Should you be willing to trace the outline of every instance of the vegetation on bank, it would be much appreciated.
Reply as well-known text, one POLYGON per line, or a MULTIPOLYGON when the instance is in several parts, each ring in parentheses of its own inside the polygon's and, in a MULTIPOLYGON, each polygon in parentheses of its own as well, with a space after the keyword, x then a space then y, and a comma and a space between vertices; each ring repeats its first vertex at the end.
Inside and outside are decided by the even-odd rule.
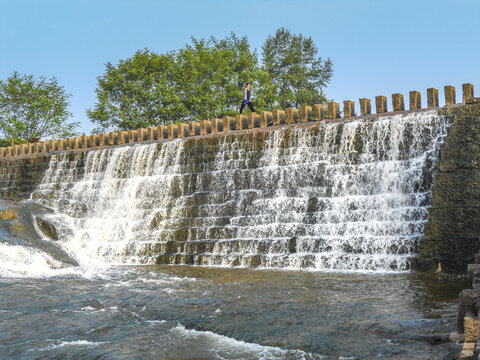
MULTIPOLYGON (((331 59, 323 60, 318 54, 318 49, 311 38, 280 28, 274 35, 267 38, 261 49, 261 56, 250 45, 246 36, 238 37, 233 33, 223 39, 197 39, 192 37, 191 42, 180 49, 161 54, 145 49, 136 51, 132 57, 119 61, 117 65, 107 62, 104 74, 99 76, 96 90, 97 100, 93 107, 87 110, 87 116, 96 126, 94 133, 133 129, 170 123, 223 117, 237 113, 241 104, 244 84, 250 81, 253 90, 255 107, 258 111, 326 102, 324 89, 331 79, 333 72, 331 59)), ((15 72, 7 79, 0 82, 0 147, 17 143, 37 141, 42 138, 62 138, 74 136, 78 123, 68 121, 71 114, 68 110, 70 96, 56 79, 36 78, 32 75, 21 75, 15 72)))

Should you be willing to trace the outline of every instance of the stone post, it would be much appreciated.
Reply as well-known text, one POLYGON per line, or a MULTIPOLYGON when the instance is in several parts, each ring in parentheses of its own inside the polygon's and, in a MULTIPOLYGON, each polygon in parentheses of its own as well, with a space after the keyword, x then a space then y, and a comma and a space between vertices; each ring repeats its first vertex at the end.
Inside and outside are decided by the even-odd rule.
POLYGON ((324 104, 314 104, 313 107, 313 120, 315 121, 319 121, 325 118, 325 108, 324 104))
POLYGON ((49 151, 55 151, 57 150, 56 145, 57 145, 55 140, 50 140, 49 143, 49 151))
POLYGON ((129 141, 128 131, 119 131, 118 134, 118 144, 127 144, 129 141))
POLYGON ((451 105, 456 104, 456 90, 454 86, 452 86, 448 85, 444 87, 445 103, 445 105, 451 105))
POLYGON ((0 147, 0 155, 1 157, 5 157, 6 155, 6 147, 2 147, 1 149, 0 147))
POLYGON ((439 103, 438 90, 434 88, 428 88, 427 91, 427 99, 428 107, 430 108, 439 106, 439 103))
POLYGON ((42 153, 45 153, 49 151, 49 143, 45 141, 44 140, 41 144, 42 153))
POLYGON ((251 112, 248 116, 248 127, 249 129, 258 128, 260 127, 260 115, 255 112, 251 112))
POLYGON ((466 83, 462 85, 463 95, 463 103, 466 103, 466 99, 469 98, 473 98, 474 96, 474 88, 473 84, 470 83, 466 83))
POLYGON ((328 110, 328 117, 331 119, 335 119, 340 118, 340 111, 339 104, 336 102, 329 102, 327 106, 328 110))
POLYGON ((376 113, 386 113, 388 110, 387 102, 387 98, 384 96, 377 96, 375 97, 376 109, 376 113))
POLYGON ((235 116, 236 130, 241 130, 248 129, 248 123, 246 115, 238 114, 235 116))
POLYGON ((66 145, 67 145, 65 140, 64 139, 60 139, 59 141, 58 139, 58 149, 64 151, 62 150, 66 150, 66 145))
POLYGON ((262 111, 260 115, 260 127, 264 127, 271 126, 273 125, 273 121, 272 114, 271 112, 262 111))
POLYGON ((304 123, 313 121, 312 120, 312 107, 310 106, 301 106, 300 111, 300 122, 304 123))
POLYGON ((147 129, 143 128, 139 128, 138 130, 137 128, 138 136, 138 142, 148 141, 148 136, 147 129))
POLYGON ((28 144, 20 144, 20 155, 27 155, 28 153, 28 144))
POLYGON ((286 123, 289 124, 298 123, 299 119, 298 114, 298 110, 294 108, 287 108, 285 109, 286 117, 286 123))
MULTIPOLYGON (((34 154, 36 153, 35 149, 36 151, 36 147, 35 145, 37 144, 33 143, 29 143, 28 146, 28 153, 30 154, 34 154)), ((4 149, 6 148, 2 148, 0 149, 4 149)), ((3 154, 0 156, 4 156, 3 154)))
POLYGON ((81 149, 82 147, 82 138, 80 137, 75 137, 74 139, 75 145, 75 149, 81 149))
POLYGON ((157 140, 158 138, 157 132, 157 128, 155 127, 148 127, 147 130, 147 136, 148 140, 157 140))
POLYGON ((179 138, 183 138, 191 136, 190 135, 190 128, 189 124, 185 123, 180 123, 179 126, 179 138))
POLYGON ((168 127, 168 138, 171 139, 178 138, 179 130, 178 124, 175 124, 171 123, 167 125, 168 127))
POLYGON ((344 118, 346 118, 351 117, 356 115, 355 112, 355 102, 350 100, 346 100, 342 103, 344 103, 344 118))
POLYGON ((200 123, 198 122, 191 122, 190 127, 191 127, 190 132, 190 136, 197 136, 201 135, 200 123))
POLYGON ((405 111, 404 98, 403 94, 399 93, 394 93, 396 94, 392 94, 392 101, 393 111, 405 111))
POLYGON ((421 93, 418 91, 410 91, 409 94, 410 111, 411 110, 416 110, 421 109, 421 93))
POLYGON ((285 112, 282 110, 274 110, 273 113, 273 126, 282 125, 286 124, 285 116, 285 112))
POLYGON ((201 135, 206 135, 211 133, 211 121, 207 120, 201 120, 200 123, 200 131, 201 135))
POLYGON ((212 133, 224 132, 223 131, 223 120, 216 118, 215 118, 211 120, 212 128, 212 133))
POLYGON ((234 117, 227 116, 223 118, 223 127, 224 131, 236 130, 236 123, 234 117))
POLYGON ((99 145, 102 146, 108 146, 109 144, 109 138, 108 134, 99 134, 99 145))
POLYGON ((83 135, 82 137, 81 135, 82 141, 82 148, 86 148, 90 147, 89 144, 89 136, 83 135))
POLYGON ((360 109, 361 115, 370 115, 371 113, 371 100, 367 98, 361 98, 359 99, 360 105, 360 109))
POLYGON ((118 140, 118 136, 116 132, 110 132, 109 134, 108 132, 109 139, 108 144, 111 145, 117 145, 118 140))

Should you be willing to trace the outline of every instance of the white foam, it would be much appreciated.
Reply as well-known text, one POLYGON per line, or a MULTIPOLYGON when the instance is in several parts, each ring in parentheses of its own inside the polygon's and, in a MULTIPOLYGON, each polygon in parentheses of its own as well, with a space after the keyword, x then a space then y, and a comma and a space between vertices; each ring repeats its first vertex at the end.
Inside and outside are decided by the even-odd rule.
POLYGON ((74 341, 65 341, 58 344, 52 345, 46 348, 41 349, 37 349, 40 351, 44 351, 68 347, 95 347, 106 343, 104 342, 92 342, 84 340, 78 340, 74 341))
POLYGON ((186 329, 183 325, 179 324, 170 331, 182 337, 187 341, 198 341, 206 344, 217 359, 233 359, 252 358, 253 355, 255 359, 264 360, 285 359, 285 356, 290 356, 289 359, 323 359, 322 355, 310 354, 300 350, 285 350, 277 347, 265 346, 253 343, 249 343, 231 338, 208 331, 201 331, 186 329))

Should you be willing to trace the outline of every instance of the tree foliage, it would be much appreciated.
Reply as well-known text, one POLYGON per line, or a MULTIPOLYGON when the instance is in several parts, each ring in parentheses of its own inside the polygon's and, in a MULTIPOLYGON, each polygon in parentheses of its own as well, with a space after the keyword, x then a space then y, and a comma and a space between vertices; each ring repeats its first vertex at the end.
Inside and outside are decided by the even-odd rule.
MULTIPOLYGON (((256 50, 252 50, 246 37, 237 37, 233 32, 230 36, 219 40, 212 37, 208 39, 200 39, 192 38, 190 43, 178 50, 163 54, 157 54, 146 49, 137 51, 132 57, 121 61, 116 65, 107 62, 105 73, 98 78, 97 101, 92 109, 87 110, 88 117, 97 125, 96 132, 111 130, 123 130, 170 123, 213 118, 237 113, 243 97, 242 90, 246 82, 251 82, 255 99, 255 105, 258 110, 270 109, 284 105, 285 92, 278 75, 272 68, 271 63, 261 64, 256 50)), ((310 38, 310 47, 302 46, 301 51, 307 50, 311 53, 310 57, 302 57, 303 66, 313 68, 306 73, 281 70, 290 74, 290 88, 301 104, 313 101, 322 102, 324 99, 321 87, 327 83, 331 74, 331 62, 323 63, 314 57, 317 51, 310 38), (322 70, 330 73, 319 79, 318 74, 322 70), (308 59, 312 59, 313 64, 308 64, 308 59), (315 52, 312 56, 312 46, 315 52)), ((297 48, 290 44, 291 50, 298 58, 297 48)))
POLYGON ((68 110, 70 94, 66 93, 64 89, 54 77, 47 81, 45 77, 36 78, 32 75, 21 75, 15 71, 11 76, 4 81, 0 81, 0 131, 4 139, 8 139, 13 143, 18 143, 24 141, 33 141, 44 137, 63 138, 75 135, 75 130, 79 123, 71 122, 67 122, 71 114, 68 110))
POLYGON ((322 62, 322 58, 317 56, 318 50, 311 37, 305 37, 301 34, 297 35, 293 34, 287 29, 279 28, 275 35, 267 38, 262 48, 262 52, 264 65, 278 91, 276 100, 283 107, 297 107, 304 105, 318 103, 322 103, 326 101, 323 90, 330 80, 333 72, 331 59, 322 62))

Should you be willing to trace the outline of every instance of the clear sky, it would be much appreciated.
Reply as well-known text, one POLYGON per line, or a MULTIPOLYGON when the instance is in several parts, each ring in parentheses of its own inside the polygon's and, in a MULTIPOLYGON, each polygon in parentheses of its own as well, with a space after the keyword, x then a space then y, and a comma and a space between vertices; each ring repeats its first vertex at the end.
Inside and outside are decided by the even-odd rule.
POLYGON ((348 99, 355 100, 358 110, 358 97, 373 98, 377 95, 388 95, 391 110, 391 93, 402 92, 408 103, 408 90, 420 90, 425 103, 427 87, 437 87, 440 91, 440 103, 443 104, 443 85, 457 86, 457 102, 461 96, 461 83, 472 82, 480 93, 480 48, 478 41, 480 26, 480 0, 242 0, 169 0, 0 0, 0 79, 6 79, 14 70, 24 74, 55 76, 72 96, 70 109, 74 115, 74 120, 81 122, 81 131, 89 133, 93 127, 84 111, 94 105, 97 77, 104 72, 106 62, 114 63, 131 56, 138 49, 146 48, 159 53, 179 48, 189 42, 190 36, 223 38, 233 31, 239 36, 247 35, 252 47, 260 49, 265 39, 280 27, 312 37, 319 49, 319 55, 325 58, 330 57, 334 65, 334 76, 326 91, 327 97, 340 102, 348 99))

